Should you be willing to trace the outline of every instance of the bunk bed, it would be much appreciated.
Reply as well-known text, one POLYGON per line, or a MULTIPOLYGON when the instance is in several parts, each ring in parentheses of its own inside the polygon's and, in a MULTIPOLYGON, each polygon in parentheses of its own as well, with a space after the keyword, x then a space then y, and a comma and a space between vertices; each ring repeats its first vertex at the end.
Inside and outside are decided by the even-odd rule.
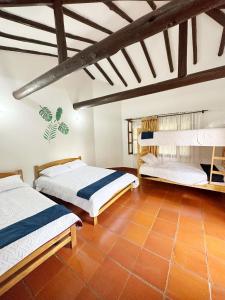
POLYGON ((183 130, 171 131, 157 131, 153 132, 149 131, 139 130, 138 135, 138 146, 137 163, 139 180, 144 179, 175 184, 188 186, 203 189, 221 192, 225 193, 225 144, 225 128, 211 128, 209 129, 183 130), (166 145, 200 147, 211 147, 212 149, 211 161, 209 164, 191 163, 186 163, 174 161, 163 161, 157 158, 158 154, 157 147, 166 145), (218 156, 216 153, 216 147, 223 147, 222 154, 218 156), (221 162, 218 166, 214 164, 221 162))

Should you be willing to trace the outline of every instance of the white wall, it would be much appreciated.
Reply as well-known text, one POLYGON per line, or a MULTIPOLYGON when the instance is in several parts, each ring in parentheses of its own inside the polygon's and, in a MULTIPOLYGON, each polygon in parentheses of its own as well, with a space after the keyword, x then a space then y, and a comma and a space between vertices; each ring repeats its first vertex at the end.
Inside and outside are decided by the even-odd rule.
POLYGON ((10 53, 2 51, 0 54, 0 118, 0 171, 13 170, 20 168, 24 170, 24 177, 27 182, 31 183, 33 179, 33 165, 40 164, 62 158, 81 155, 88 163, 95 164, 94 145, 93 114, 92 110, 80 111, 78 115, 72 108, 72 103, 92 96, 91 81, 84 72, 74 73, 65 79, 57 82, 42 90, 31 95, 20 101, 14 99, 11 92, 20 87, 52 67, 57 63, 56 59, 23 54, 10 53), (48 142, 42 137, 47 124, 39 115, 40 105, 49 107, 52 111, 56 111, 57 107, 61 106, 64 110, 62 120, 69 125, 70 131, 68 135, 58 134, 55 140, 48 142))

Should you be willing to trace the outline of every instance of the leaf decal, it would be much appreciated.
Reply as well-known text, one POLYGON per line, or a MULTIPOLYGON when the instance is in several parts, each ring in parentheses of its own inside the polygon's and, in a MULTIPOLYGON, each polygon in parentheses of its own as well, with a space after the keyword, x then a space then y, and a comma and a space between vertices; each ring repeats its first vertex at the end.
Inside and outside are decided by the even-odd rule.
POLYGON ((58 122, 61 118, 63 111, 64 110, 60 107, 59 106, 56 112, 56 119, 58 122))
POLYGON ((58 129, 62 134, 67 135, 69 132, 69 127, 67 126, 68 125, 63 122, 62 121, 59 125, 58 129))
POLYGON ((52 114, 50 110, 46 107, 41 107, 41 110, 39 112, 40 115, 45 121, 50 122, 52 119, 52 114))
POLYGON ((50 123, 46 129, 43 136, 47 141, 50 141, 56 137, 57 131, 57 123, 50 123))

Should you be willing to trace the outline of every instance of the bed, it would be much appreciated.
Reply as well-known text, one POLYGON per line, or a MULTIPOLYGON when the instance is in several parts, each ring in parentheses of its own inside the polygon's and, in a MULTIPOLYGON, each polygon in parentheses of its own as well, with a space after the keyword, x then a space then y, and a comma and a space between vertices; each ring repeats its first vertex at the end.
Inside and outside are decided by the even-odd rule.
POLYGON ((89 166, 83 163, 78 167, 53 177, 50 177, 41 175, 42 171, 50 167, 60 165, 65 166, 69 163, 81 161, 81 157, 71 158, 56 161, 40 166, 35 166, 35 185, 37 190, 43 193, 57 198, 70 203, 82 209, 88 213, 91 218, 92 216, 95 226, 97 223, 97 216, 99 215, 127 191, 137 187, 139 183, 138 178, 132 174, 117 172, 114 170, 100 168, 89 166), (87 199, 81 192, 87 188, 98 183, 107 178, 118 174, 118 178, 112 180, 101 186, 87 199))
POLYGON ((66 244, 70 243, 71 247, 75 247, 76 243, 76 226, 81 226, 82 222, 75 214, 52 201, 35 190, 18 178, 18 174, 22 177, 22 171, 17 171, 8 173, 0 173, 0 242, 0 296, 22 279, 66 244))
POLYGON ((143 178, 150 180, 182 185, 198 188, 221 192, 225 193, 225 170, 224 166, 225 162, 225 128, 211 128, 209 129, 166 131, 159 131, 153 132, 149 131, 139 130, 138 139, 138 153, 137 157, 138 173, 139 181, 143 178), (212 147, 212 155, 210 164, 190 163, 184 163, 176 161, 163 161, 157 158, 157 146, 165 146, 163 145, 185 146, 212 147), (216 147, 223 147, 223 154, 218 156, 216 153, 216 147), (148 158, 151 161, 148 163, 148 158))

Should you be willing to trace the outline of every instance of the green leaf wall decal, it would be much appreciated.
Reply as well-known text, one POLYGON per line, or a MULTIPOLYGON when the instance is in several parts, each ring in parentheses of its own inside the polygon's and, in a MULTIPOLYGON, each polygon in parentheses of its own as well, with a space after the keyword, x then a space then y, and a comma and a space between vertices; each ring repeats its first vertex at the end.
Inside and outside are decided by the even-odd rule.
POLYGON ((41 107, 41 110, 39 112, 40 115, 45 121, 50 122, 52 119, 52 114, 50 110, 46 107, 41 107))
POLYGON ((56 119, 58 122, 61 118, 63 111, 61 107, 59 107, 56 112, 56 119))
POLYGON ((56 137, 58 124, 56 123, 50 123, 46 129, 43 136, 44 136, 44 138, 48 141, 50 141, 56 137))
POLYGON ((68 125, 63 122, 62 121, 59 125, 58 129, 62 134, 67 135, 69 132, 69 127, 67 126, 68 125))

